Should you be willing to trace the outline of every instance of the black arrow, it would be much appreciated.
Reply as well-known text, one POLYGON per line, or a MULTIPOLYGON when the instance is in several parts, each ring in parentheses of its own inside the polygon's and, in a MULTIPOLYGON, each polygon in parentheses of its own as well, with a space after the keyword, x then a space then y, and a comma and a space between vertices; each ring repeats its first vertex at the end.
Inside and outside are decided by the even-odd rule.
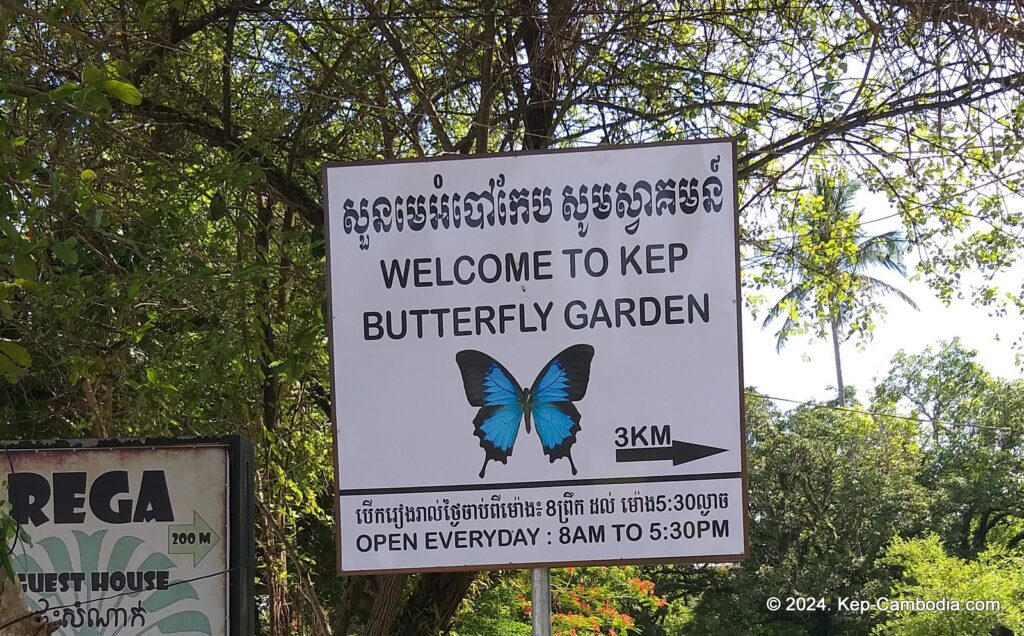
POLYGON ((624 448, 616 449, 616 462, 656 461, 671 460, 674 466, 684 463, 697 460, 723 452, 729 449, 726 449, 673 440, 672 445, 663 447, 633 448, 624 448))

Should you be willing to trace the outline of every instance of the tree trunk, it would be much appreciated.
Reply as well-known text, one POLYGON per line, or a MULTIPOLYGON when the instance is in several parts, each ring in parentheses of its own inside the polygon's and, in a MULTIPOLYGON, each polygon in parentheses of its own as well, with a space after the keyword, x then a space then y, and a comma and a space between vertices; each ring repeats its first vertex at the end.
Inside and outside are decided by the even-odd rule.
POLYGON ((476 572, 450 572, 451 573, 422 574, 414 591, 405 605, 394 630, 393 636, 431 636, 446 633, 462 601, 476 575, 476 572))
POLYGON ((971 550, 970 557, 973 558, 985 550, 987 543, 987 536, 993 524, 991 522, 991 508, 985 508, 975 526, 971 543, 971 550))
MULTIPOLYGON (((263 348, 260 355, 261 372, 263 376, 262 385, 263 425, 266 430, 274 431, 277 427, 279 413, 278 406, 280 391, 278 378, 271 366, 273 362, 276 348, 272 317, 274 312, 271 297, 271 283, 267 274, 260 279, 257 300, 261 312, 257 316, 263 336, 263 348)), ((255 237, 256 260, 263 265, 269 265, 271 232, 271 226, 273 219, 273 205, 264 195, 259 195, 257 201, 257 223, 255 237)))
POLYGON ((839 320, 838 317, 831 319, 831 329, 835 364, 837 383, 837 402, 839 406, 845 406, 845 387, 842 374, 839 335, 839 320))
POLYGON ((562 84, 565 49, 562 44, 570 25, 576 19, 574 0, 560 0, 547 2, 547 12, 537 0, 520 0, 519 7, 523 17, 521 26, 524 45, 528 63, 530 83, 523 120, 525 130, 523 146, 525 150, 546 149, 553 137, 559 90, 562 84))
MULTIPOLYGON (((288 596, 288 581, 287 546, 274 534, 273 527, 283 528, 285 524, 285 511, 279 507, 266 522, 266 575, 269 599, 269 632, 274 636, 287 636, 293 632, 292 614, 288 596)), ((280 383, 272 366, 276 348, 273 318, 275 311, 272 296, 272 287, 268 272, 260 279, 256 297, 258 307, 257 320, 261 328, 263 339, 260 355, 262 382, 263 427, 268 431, 277 431, 280 415, 279 403, 280 383)), ((257 219, 254 241, 257 262, 267 266, 270 262, 273 202, 260 193, 257 197, 257 219)))
POLYGON ((405 574, 393 574, 377 576, 377 588, 372 608, 362 636, 390 636, 407 578, 405 574))

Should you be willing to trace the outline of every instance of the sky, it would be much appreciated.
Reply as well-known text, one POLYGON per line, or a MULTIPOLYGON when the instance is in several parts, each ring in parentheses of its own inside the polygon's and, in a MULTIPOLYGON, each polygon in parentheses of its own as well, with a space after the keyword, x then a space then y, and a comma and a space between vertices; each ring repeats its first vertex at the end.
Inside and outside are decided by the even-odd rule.
MULTIPOLYGON (((937 300, 934 293, 923 280, 905 280, 872 273, 905 291, 919 307, 919 312, 895 298, 882 298, 887 314, 877 317, 874 338, 859 346, 852 340, 845 343, 841 351, 844 384, 857 388, 857 398, 866 403, 874 386, 886 376, 893 355, 901 349, 909 353, 921 353, 926 346, 959 337, 965 347, 978 350, 978 361, 993 375, 1009 379, 1024 378, 1024 369, 1017 364, 1018 357, 1024 357, 1024 351, 1012 345, 1024 336, 1024 319, 1011 307, 1003 317, 991 316, 994 308, 976 307, 966 300, 955 301, 948 306, 937 300)), ((834 399, 836 381, 831 340, 814 340, 810 335, 794 336, 780 352, 776 352, 775 334, 780 326, 773 324, 761 329, 761 319, 755 320, 745 307, 742 329, 745 384, 773 397, 804 401, 834 399)), ((884 201, 863 193, 856 200, 855 209, 876 211, 875 214, 864 214, 865 221, 892 215, 884 201)), ((1003 289, 1016 290, 1024 276, 1024 266, 1017 266, 997 279, 1003 289)), ((873 223, 867 227, 872 234, 899 228, 881 223, 873 223)), ((794 405, 778 401, 777 405, 785 411, 794 405)), ((912 276, 914 260, 905 260, 912 276)), ((777 301, 777 297, 769 296, 767 307, 777 301)))
MULTIPOLYGON (((922 281, 903 282, 900 287, 909 294, 920 307, 917 311, 895 299, 885 299, 887 315, 879 319, 873 339, 859 347, 852 341, 845 342, 841 351, 844 382, 857 388, 859 399, 866 401, 875 384, 887 375, 892 356, 901 349, 909 353, 919 353, 928 345, 958 337, 966 347, 979 351, 978 361, 993 375, 1009 379, 1024 377, 1016 361, 1018 353, 1011 344, 1024 334, 1024 319, 1011 313, 1006 317, 992 317, 988 308, 973 307, 966 301, 956 302, 948 307, 935 299, 934 294, 922 281)), ((826 400, 834 398, 836 383, 832 347, 830 340, 815 340, 807 335, 793 337, 780 352, 776 352, 774 335, 779 327, 771 324, 766 330, 746 310, 742 327, 745 383, 770 396, 798 400, 826 400)), ((787 404, 778 403, 785 411, 787 404)))

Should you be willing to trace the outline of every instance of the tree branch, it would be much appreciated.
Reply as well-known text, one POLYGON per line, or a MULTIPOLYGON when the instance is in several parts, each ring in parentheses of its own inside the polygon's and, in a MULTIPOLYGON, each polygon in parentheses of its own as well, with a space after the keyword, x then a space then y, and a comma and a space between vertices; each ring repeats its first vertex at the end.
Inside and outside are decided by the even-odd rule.
MULTIPOLYGON (((1014 20, 969 2, 959 1, 885 0, 888 4, 903 9, 919 18, 958 24, 1019 43, 1024 43, 1024 28, 1020 15, 1014 20)), ((1020 3, 1004 3, 1008 6, 1016 5, 1020 13, 1020 3)))
POLYGON ((253 161, 265 173, 268 183, 274 190, 282 202, 293 207, 314 227, 323 228, 323 212, 319 201, 293 179, 288 177, 270 158, 235 135, 228 135, 224 129, 197 117, 154 102, 145 97, 140 106, 125 110, 132 115, 144 117, 157 123, 180 125, 217 147, 237 153, 241 159, 253 161))
POLYGON ((373 3, 368 0, 362 0, 363 6, 373 19, 383 37, 388 43, 408 78, 411 86, 426 114, 432 130, 444 152, 454 152, 454 146, 435 107, 431 98, 427 93, 418 74, 412 64, 399 37, 393 32, 373 3))
POLYGON ((818 127, 796 133, 740 157, 738 176, 744 179, 760 170, 773 160, 812 144, 821 142, 832 135, 840 134, 876 121, 908 114, 963 105, 1021 87, 1024 83, 1024 72, 1008 76, 963 84, 946 90, 925 94, 916 94, 872 108, 865 108, 843 117, 834 119, 818 127), (978 88, 996 83, 995 88, 979 93, 978 88), (759 160, 751 161, 757 155, 763 155, 759 160))

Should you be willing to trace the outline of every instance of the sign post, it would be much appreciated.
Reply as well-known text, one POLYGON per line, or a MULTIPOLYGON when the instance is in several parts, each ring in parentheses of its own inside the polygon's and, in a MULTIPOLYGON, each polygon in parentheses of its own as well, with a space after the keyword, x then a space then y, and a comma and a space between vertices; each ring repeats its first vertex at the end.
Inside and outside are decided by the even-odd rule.
POLYGON ((532 636, 551 636, 551 602, 550 579, 550 570, 546 568, 533 568, 531 572, 531 600, 532 636))
POLYGON ((739 560, 747 555, 735 158, 733 140, 330 166, 325 169, 332 376, 336 455, 339 573, 348 574, 518 567, 534 568, 535 593, 550 601, 542 568, 565 565, 739 560))

